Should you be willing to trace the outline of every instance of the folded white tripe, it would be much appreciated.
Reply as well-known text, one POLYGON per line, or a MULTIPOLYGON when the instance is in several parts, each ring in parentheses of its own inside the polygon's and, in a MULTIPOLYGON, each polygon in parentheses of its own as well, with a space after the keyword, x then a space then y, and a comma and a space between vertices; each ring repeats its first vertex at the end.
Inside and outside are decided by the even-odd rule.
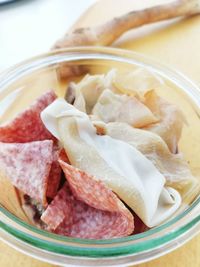
POLYGON ((126 142, 111 137, 107 135, 97 135, 96 130, 88 115, 80 111, 63 99, 59 98, 46 108, 41 114, 42 120, 46 127, 55 137, 59 139, 65 150, 72 165, 84 171, 102 181, 126 203, 141 219, 148 227, 153 227, 158 225, 172 216, 181 204, 181 197, 178 191, 172 188, 166 186, 166 180, 164 176, 149 159, 138 150, 126 142))

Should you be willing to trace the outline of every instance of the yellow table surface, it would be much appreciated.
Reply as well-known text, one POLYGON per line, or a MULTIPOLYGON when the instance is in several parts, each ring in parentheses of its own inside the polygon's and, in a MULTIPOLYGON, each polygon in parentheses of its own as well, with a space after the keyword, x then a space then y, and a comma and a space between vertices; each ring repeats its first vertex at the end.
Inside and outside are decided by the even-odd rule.
MULTIPOLYGON (((114 46, 120 47, 134 51, 140 52, 156 59, 157 60, 181 71, 194 81, 200 85, 200 15, 183 20, 178 20, 170 22, 164 22, 155 24, 150 26, 146 26, 132 31, 122 37, 114 46)), ((100 0, 85 13, 76 24, 75 27, 96 25, 107 20, 112 17, 134 9, 138 9, 160 3, 170 2, 165 0, 100 0)), ((138 265, 138 267, 189 267, 200 267, 200 235, 199 235, 185 245, 173 252, 160 258, 144 264, 138 265)), ((41 262, 24 255, 18 252, 1 242, 0 243, 0 266, 5 267, 18 267, 22 266, 39 267, 49 267, 54 265, 41 262)))

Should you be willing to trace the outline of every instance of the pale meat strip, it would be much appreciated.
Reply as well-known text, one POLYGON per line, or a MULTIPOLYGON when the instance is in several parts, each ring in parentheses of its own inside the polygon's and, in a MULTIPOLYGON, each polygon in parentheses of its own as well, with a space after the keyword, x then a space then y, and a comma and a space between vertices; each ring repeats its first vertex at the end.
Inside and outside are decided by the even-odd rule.
POLYGON ((160 122, 150 125, 146 126, 145 129, 153 132, 159 135, 165 141, 169 148, 172 153, 176 153, 177 151, 178 142, 179 142, 181 135, 183 126, 186 121, 184 116, 182 112, 176 105, 172 104, 160 97, 154 92, 149 92, 146 96, 145 104, 154 114, 155 116, 160 117, 160 122))
MULTIPOLYGON (((140 129, 133 128, 127 124, 123 123, 110 123, 104 126, 104 133, 112 137, 126 142, 130 144, 140 151, 150 160, 151 160, 161 173, 165 176, 167 185, 172 187, 176 189, 181 192, 183 197, 190 193, 198 184, 197 180, 192 174, 187 163, 181 154, 174 154, 170 152, 167 146, 163 140, 158 135, 151 132, 140 129)), ((99 127, 103 127, 101 124, 99 127)))
POLYGON ((157 122, 158 120, 151 111, 151 110, 136 98, 134 96, 120 95, 114 93, 110 90, 105 90, 101 95, 93 109, 92 114, 96 116, 98 119, 103 121, 107 123, 109 122, 113 122, 117 121, 121 122, 125 122, 135 127, 143 127, 150 124, 157 122))

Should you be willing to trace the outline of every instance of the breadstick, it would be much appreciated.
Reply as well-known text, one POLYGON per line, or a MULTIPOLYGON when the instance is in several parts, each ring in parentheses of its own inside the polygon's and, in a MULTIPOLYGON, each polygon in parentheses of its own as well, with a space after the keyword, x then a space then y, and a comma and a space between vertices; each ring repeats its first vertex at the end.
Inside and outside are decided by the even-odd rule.
POLYGON ((156 6, 137 11, 133 11, 119 17, 114 18, 104 24, 91 28, 81 28, 77 29, 71 33, 67 34, 61 39, 57 41, 53 48, 56 49, 72 46, 95 45, 106 46, 111 44, 124 33, 131 29, 144 25, 164 20, 166 20, 182 16, 188 16, 200 13, 200 0, 177 0, 170 3, 156 6))

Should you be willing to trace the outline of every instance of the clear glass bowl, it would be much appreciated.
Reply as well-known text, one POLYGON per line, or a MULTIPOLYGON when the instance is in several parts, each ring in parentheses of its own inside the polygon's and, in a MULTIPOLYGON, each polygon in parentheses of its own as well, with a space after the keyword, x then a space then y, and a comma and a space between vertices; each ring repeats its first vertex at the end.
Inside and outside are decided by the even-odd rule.
MULTIPOLYGON (((130 70, 140 67, 148 68, 153 72, 163 77, 168 87, 162 90, 158 93, 177 105, 183 110, 188 121, 188 125, 184 128, 179 148, 189 162, 191 169, 196 176, 200 177, 200 92, 199 88, 181 74, 157 63, 139 54, 118 49, 97 47, 85 47, 81 48, 73 48, 61 51, 53 52, 34 58, 17 65, 0 75, 0 99, 9 104, 9 110, 5 106, 1 104, 0 113, 0 120, 1 122, 10 118, 30 104, 35 98, 51 88, 55 90, 58 95, 64 95, 66 85, 69 80, 79 80, 82 76, 84 71, 91 73, 103 73, 112 68, 116 68, 122 70, 130 70), (66 79, 62 78, 64 67, 67 71, 71 70, 78 75, 66 79)), ((9 212, 9 205, 0 206, 0 238, 9 244, 22 252, 42 260, 52 263, 65 266, 126 266, 141 263, 163 255, 175 249, 190 239, 200 231, 200 199, 199 194, 192 202, 185 205, 179 213, 167 222, 157 227, 140 234, 122 238, 107 240, 86 240, 64 237, 49 233, 27 224, 15 216, 15 211, 9 212)), ((4 188, 0 188, 0 195, 2 190, 7 190, 4 188)))

